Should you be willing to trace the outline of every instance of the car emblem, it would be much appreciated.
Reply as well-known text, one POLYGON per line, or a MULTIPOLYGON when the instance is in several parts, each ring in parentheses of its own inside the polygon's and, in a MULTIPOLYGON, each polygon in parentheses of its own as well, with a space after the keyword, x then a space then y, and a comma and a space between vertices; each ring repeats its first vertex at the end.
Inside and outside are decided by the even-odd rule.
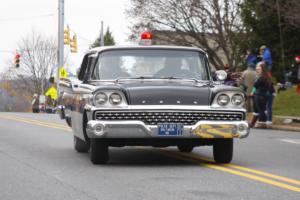
POLYGON ((198 104, 198 102, 196 101, 192 102, 195 104, 198 104))
POLYGON ((145 104, 146 102, 146 100, 143 100, 142 103, 145 104))
POLYGON ((163 100, 160 100, 159 103, 162 104, 163 102, 163 100))
POLYGON ((177 104, 180 104, 182 102, 178 101, 177 100, 177 104))

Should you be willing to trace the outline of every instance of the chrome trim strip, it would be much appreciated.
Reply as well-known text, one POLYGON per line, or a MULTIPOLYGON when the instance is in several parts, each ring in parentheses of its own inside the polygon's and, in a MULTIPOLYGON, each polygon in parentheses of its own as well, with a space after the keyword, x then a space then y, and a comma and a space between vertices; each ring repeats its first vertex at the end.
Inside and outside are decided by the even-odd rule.
POLYGON ((198 111, 224 111, 232 111, 245 112, 247 111, 243 108, 225 107, 200 106, 190 105, 129 105, 122 107, 117 107, 113 106, 109 107, 97 107, 89 105, 86 105, 85 108, 90 111, 103 110, 112 110, 110 111, 118 110, 122 111, 122 110, 126 111, 127 110, 179 110, 198 111))
MULTIPOLYGON (((157 133, 158 129, 157 126, 150 125, 146 125, 140 121, 104 121, 90 120, 87 125, 87 134, 89 138, 155 138, 164 138, 167 136, 159 136, 157 133), (101 126, 101 132, 97 131, 97 127, 101 126)), ((171 136, 178 138, 198 138, 200 137, 193 133, 193 132, 203 125, 231 125, 236 128, 231 132, 236 132, 235 136, 238 138, 244 138, 248 136, 250 132, 249 127, 247 121, 225 121, 221 122, 217 121, 199 121, 198 123, 192 126, 184 126, 183 134, 179 136, 171 136), (238 127, 243 125, 245 128, 243 131, 239 132, 238 127)))

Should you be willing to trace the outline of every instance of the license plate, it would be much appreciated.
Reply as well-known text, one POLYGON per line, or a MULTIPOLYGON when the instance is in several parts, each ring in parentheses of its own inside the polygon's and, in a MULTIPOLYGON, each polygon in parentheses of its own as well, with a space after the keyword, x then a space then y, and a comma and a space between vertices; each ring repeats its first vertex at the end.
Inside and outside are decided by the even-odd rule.
POLYGON ((183 124, 177 123, 165 123, 161 124, 158 124, 158 135, 163 136, 181 136, 183 133, 183 124))

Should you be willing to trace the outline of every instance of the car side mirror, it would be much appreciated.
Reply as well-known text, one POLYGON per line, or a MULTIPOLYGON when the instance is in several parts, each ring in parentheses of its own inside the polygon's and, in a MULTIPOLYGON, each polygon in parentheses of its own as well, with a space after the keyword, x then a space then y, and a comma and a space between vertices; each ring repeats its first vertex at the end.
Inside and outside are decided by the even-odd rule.
POLYGON ((80 73, 80 68, 77 68, 76 73, 77 78, 80 79, 79 75, 80 73))
POLYGON ((226 80, 227 76, 227 72, 223 70, 218 70, 215 72, 215 76, 218 81, 222 81, 226 80))
POLYGON ((87 83, 91 75, 91 74, 92 73, 88 72, 84 74, 83 78, 82 82, 83 80, 83 83, 87 83))

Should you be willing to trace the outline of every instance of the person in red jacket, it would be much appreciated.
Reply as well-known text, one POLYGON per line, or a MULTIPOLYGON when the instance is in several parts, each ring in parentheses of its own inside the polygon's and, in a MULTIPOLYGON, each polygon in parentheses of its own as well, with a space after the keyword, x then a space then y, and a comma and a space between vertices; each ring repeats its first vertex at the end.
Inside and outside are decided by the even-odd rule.
POLYGON ((295 68, 296 67, 295 71, 297 74, 297 84, 296 91, 299 95, 300 93, 300 56, 296 56, 295 59, 296 64, 295 68))

